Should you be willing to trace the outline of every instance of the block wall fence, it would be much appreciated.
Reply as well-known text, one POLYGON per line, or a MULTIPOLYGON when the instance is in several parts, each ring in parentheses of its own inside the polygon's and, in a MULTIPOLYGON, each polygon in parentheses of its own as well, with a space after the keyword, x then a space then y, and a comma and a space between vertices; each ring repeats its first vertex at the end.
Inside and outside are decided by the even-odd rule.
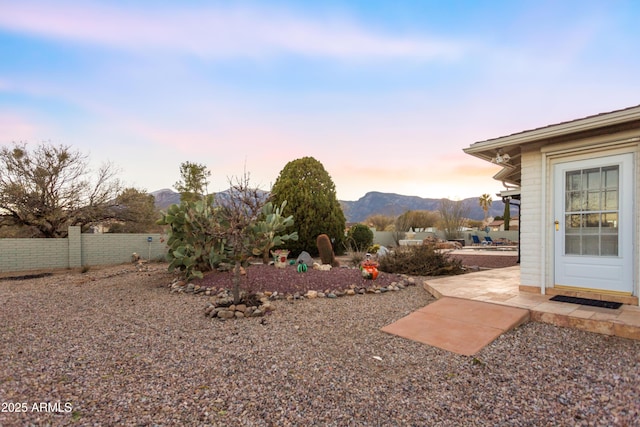
MULTIPOLYGON (((0 238, 0 273, 30 270, 70 268, 78 268, 86 266, 109 265, 127 263, 131 261, 131 256, 135 251, 142 259, 160 260, 165 258, 167 253, 166 236, 158 233, 140 234, 82 234, 79 226, 69 227, 68 238, 53 239, 37 238, 30 239, 26 238, 0 238)), ((374 232, 374 242, 387 247, 395 247, 394 232, 374 232)), ((494 239, 502 237, 517 241, 518 237, 517 231, 492 232, 490 234, 494 239)), ((463 236, 467 245, 471 245, 471 233, 484 237, 485 232, 465 232, 463 236)), ((416 233, 415 239, 423 239, 428 236, 433 236, 435 233, 416 233)))
POLYGON ((155 260, 165 258, 167 251, 164 235, 155 233, 143 234, 82 234, 79 226, 69 227, 68 238, 53 239, 37 238, 32 239, 18 238, 0 238, 0 272, 6 272, 30 270, 68 268, 115 264, 130 262, 132 253, 136 252, 141 258, 155 260))

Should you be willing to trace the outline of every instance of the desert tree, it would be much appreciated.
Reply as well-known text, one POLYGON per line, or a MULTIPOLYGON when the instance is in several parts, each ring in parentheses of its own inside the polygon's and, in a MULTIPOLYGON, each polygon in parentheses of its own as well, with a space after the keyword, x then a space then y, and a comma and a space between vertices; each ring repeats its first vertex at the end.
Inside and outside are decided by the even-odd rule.
POLYGON ((282 202, 279 208, 274 209, 272 201, 266 201, 263 191, 250 185, 249 174, 245 172, 243 176, 230 179, 229 197, 225 200, 220 202, 216 208, 217 216, 219 220, 218 238, 225 242, 225 252, 227 259, 233 263, 233 281, 232 292, 235 304, 240 301, 240 281, 241 269, 252 256, 264 256, 271 248, 289 240, 297 240, 298 236, 295 232, 284 234, 284 230, 293 224, 293 216, 283 217, 282 212, 287 204, 286 200, 282 202))
POLYGON ((316 240, 320 234, 327 234, 332 241, 334 250, 339 251, 343 249, 346 220, 336 195, 335 186, 330 176, 321 163, 313 157, 304 157, 289 162, 282 170, 273 185, 270 198, 274 205, 280 206, 286 199, 287 203, 282 215, 292 215, 295 220, 295 229, 298 235, 298 241, 287 243, 287 247, 295 255, 307 250, 313 257, 318 255, 316 240))
POLYGON ((181 201, 193 201, 200 200, 207 193, 208 179, 211 174, 205 165, 192 162, 186 161, 180 164, 180 180, 174 184, 175 189, 181 194, 181 201))
POLYGON ((373 214, 366 218, 364 222, 366 224, 373 227, 378 231, 386 231, 394 224, 395 218, 391 216, 380 214, 373 214))
POLYGON ((145 191, 134 188, 126 188, 116 197, 114 209, 114 216, 118 216, 118 220, 109 226, 109 233, 133 233, 158 232, 163 229, 156 223, 160 216, 159 210, 155 206, 155 197, 145 191))
POLYGON ((430 211, 424 210, 409 210, 404 213, 397 218, 397 223, 402 224, 406 231, 410 228, 416 229, 427 228, 436 226, 439 219, 439 216, 437 212, 430 211))
POLYGON ((39 237, 55 238, 67 236, 69 226, 87 226, 116 218, 117 213, 114 209, 116 198, 121 189, 120 183, 116 178, 118 171, 111 163, 105 163, 96 171, 92 173, 88 163, 88 156, 67 146, 42 143, 30 151, 24 143, 14 143, 12 147, 1 147, 0 155, 0 225, 26 227, 36 230, 39 237))
POLYGON ((441 199, 439 206, 440 221, 441 227, 447 239, 455 239, 460 237, 462 233, 462 228, 467 225, 467 219, 470 209, 464 200, 453 201, 448 199, 441 199))

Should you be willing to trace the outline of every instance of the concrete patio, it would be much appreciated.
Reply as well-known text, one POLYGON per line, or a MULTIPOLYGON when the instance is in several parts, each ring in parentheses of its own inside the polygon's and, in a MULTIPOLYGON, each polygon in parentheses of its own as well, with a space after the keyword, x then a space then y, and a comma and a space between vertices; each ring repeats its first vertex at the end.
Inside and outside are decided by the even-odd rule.
POLYGON ((424 288, 439 300, 383 328, 382 331, 460 354, 470 356, 475 354, 502 334, 529 321, 535 321, 629 339, 640 340, 640 306, 624 305, 617 309, 612 309, 549 301, 552 296, 520 291, 520 267, 516 266, 482 271, 458 276, 451 276, 424 281, 424 288))
POLYGON ((611 309, 550 301, 551 295, 543 295, 520 291, 520 267, 512 267, 482 271, 460 276, 451 276, 429 280, 424 283, 425 289, 437 298, 450 297, 485 302, 512 307, 527 309, 530 313, 530 320, 597 333, 632 339, 640 340, 640 307, 631 305, 623 305, 618 309, 611 309))

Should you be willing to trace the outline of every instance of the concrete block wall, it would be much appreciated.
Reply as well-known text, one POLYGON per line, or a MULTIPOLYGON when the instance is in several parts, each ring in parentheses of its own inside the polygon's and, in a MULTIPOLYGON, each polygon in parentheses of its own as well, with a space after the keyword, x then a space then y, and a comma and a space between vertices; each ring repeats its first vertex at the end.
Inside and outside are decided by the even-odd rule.
POLYGON ((68 239, 26 239, 4 238, 0 240, 0 272, 68 267, 68 239))
POLYGON ((57 239, 0 239, 0 273, 30 270, 69 268, 126 263, 131 261, 132 252, 136 252, 142 259, 160 260, 166 256, 167 249, 164 235, 155 233, 149 234, 82 234, 79 227, 70 227, 68 237, 57 239))
POLYGON ((82 234, 81 238, 82 244, 82 265, 87 266, 113 264, 126 263, 131 261, 131 257, 134 252, 144 259, 158 260, 166 255, 166 244, 161 241, 163 235, 150 233, 152 234, 82 234), (152 241, 148 242, 150 236, 152 241))

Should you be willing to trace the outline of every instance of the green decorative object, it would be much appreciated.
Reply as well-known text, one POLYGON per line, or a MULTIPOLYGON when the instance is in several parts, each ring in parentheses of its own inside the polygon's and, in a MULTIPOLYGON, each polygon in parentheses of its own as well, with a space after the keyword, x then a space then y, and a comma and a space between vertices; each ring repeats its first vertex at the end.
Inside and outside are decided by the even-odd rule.
POLYGON ((306 272, 307 270, 307 265, 303 263, 299 264, 298 264, 297 268, 297 272, 300 273, 306 272))

